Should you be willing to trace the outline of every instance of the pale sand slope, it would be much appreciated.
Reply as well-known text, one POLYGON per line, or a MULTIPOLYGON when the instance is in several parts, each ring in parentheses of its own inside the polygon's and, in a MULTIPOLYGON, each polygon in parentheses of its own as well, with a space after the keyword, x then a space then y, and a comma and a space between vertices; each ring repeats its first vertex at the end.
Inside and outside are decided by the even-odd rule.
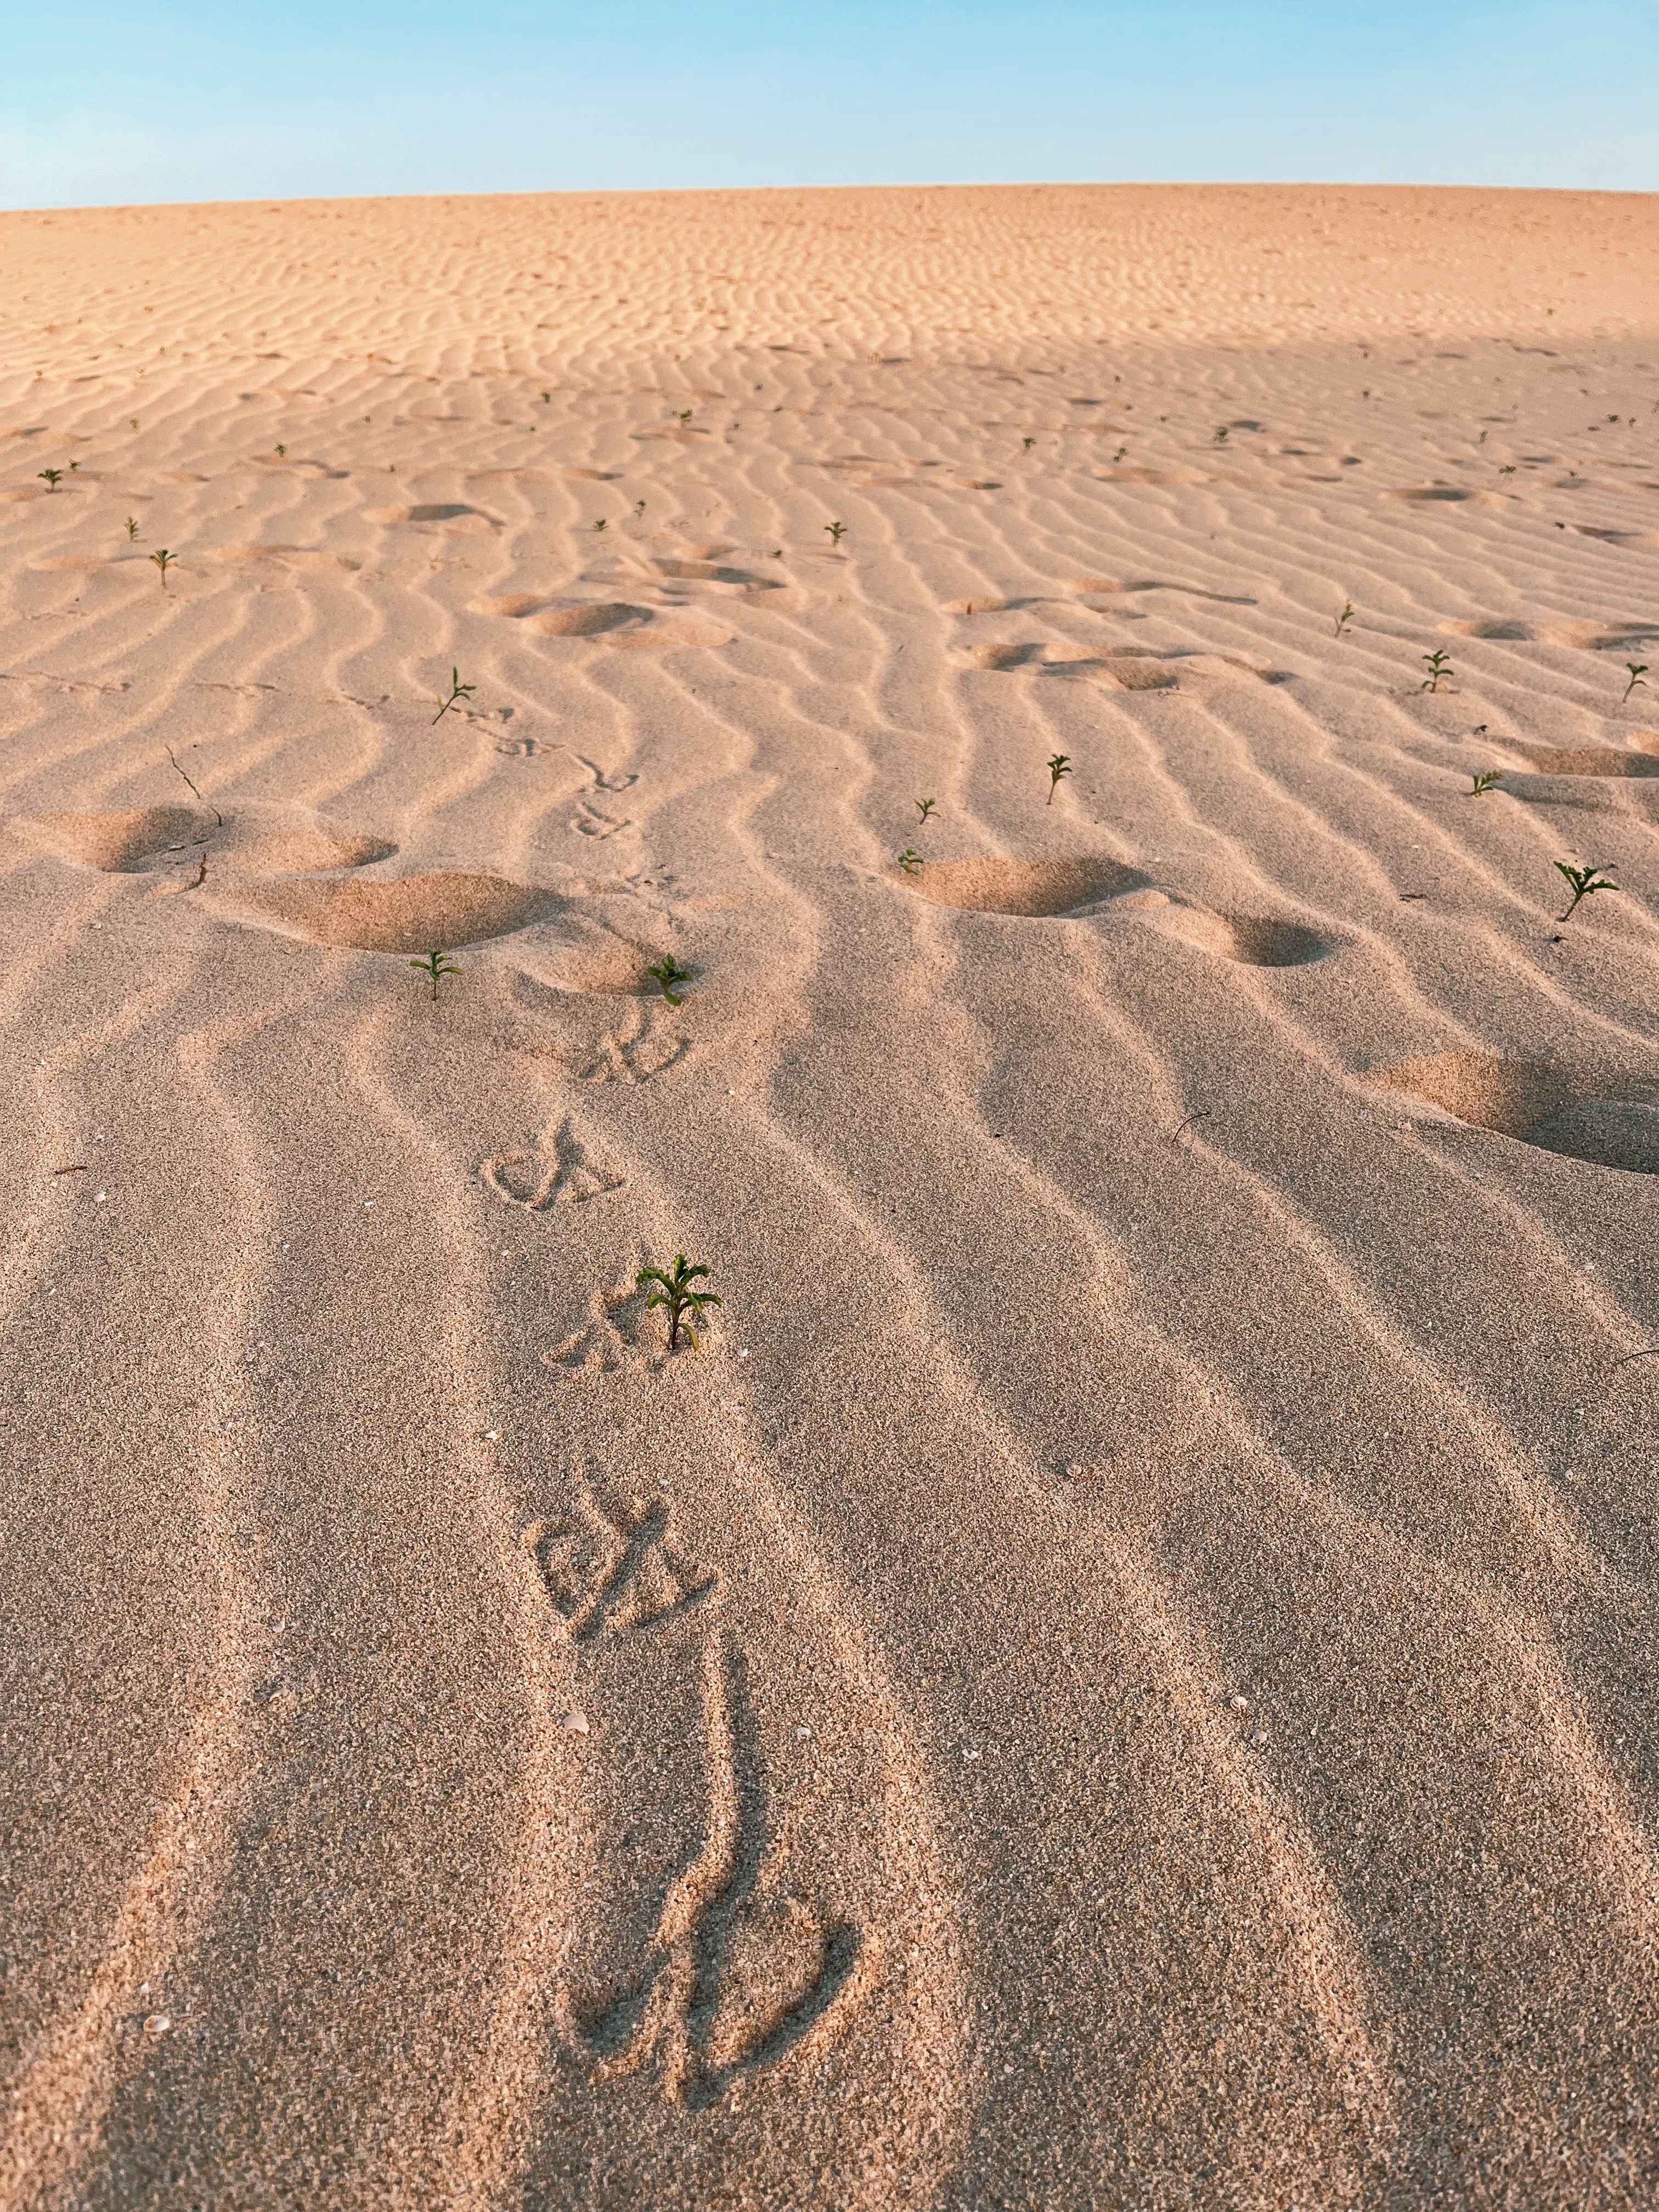
POLYGON ((1659 660, 1659 207, 1641 198, 1404 191, 1006 190, 373 203, 5 216, 0 560, 7 1364, 3 1551, 5 2208, 240 2207, 1638 2207, 1658 2190, 1655 1429, 1659 1345, 1659 674, 1623 705, 1624 663, 1659 660), (684 1250, 723 1297, 702 1352, 672 1358, 632 1278, 684 1250), (1564 927, 1559 860, 1614 873, 1564 927), (409 957, 437 944, 459 963, 434 1006, 409 957), (677 1009, 643 972, 665 955, 692 972, 677 1009))

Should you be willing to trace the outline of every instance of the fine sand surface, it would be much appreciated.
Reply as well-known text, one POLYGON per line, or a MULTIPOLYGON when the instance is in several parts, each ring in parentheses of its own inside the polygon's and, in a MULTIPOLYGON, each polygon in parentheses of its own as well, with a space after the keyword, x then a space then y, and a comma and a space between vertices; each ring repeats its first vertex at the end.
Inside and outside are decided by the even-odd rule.
POLYGON ((605 2208, 1639 2208, 1659 2193, 1659 672, 1623 702, 1627 663, 1659 662, 1659 203, 1635 198, 1397 191, 1018 189, 435 200, 0 216, 0 810, 6 1356, 0 1566, 0 2205, 7 2212, 605 2208), (705 1341, 674 1357, 634 1277, 680 1251, 712 1271, 705 1341), (1562 861, 1613 877, 1565 922, 1562 861), (677 1006, 647 971, 666 957, 690 973, 677 1006), (413 957, 453 958, 435 1004, 413 957))

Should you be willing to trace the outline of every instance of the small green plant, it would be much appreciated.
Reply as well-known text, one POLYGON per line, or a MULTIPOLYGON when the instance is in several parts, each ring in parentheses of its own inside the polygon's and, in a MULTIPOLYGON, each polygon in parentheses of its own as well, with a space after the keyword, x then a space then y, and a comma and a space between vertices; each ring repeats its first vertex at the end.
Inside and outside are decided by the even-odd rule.
POLYGON ((937 803, 935 799, 929 798, 913 800, 919 809, 921 825, 925 826, 932 815, 937 811, 937 803))
POLYGON ((1636 688, 1646 688, 1644 679, 1648 672, 1648 664, 1626 663, 1630 680, 1621 700, 1621 704, 1626 702, 1636 688))
POLYGON ((1502 465, 1498 470, 1498 473, 1516 473, 1516 465, 1502 465))
POLYGON ((1114 465, 1121 463, 1127 454, 1127 444, 1121 444, 1114 454, 1113 459, 1114 465))
POLYGON ((1483 429, 1480 433, 1477 442, 1481 443, 1486 443, 1488 435, 1488 432, 1483 429))
POLYGON ((635 511, 637 517, 641 515, 645 510, 647 502, 644 499, 639 499, 635 504, 635 511))
POLYGON ((1355 611, 1351 599, 1345 600, 1344 607, 1335 618, 1334 635, 1340 638, 1345 635, 1353 618, 1355 611))
POLYGON ((710 1270, 702 1265, 689 1265, 684 1253, 677 1254, 672 1272, 656 1267, 641 1268, 636 1277, 636 1290, 653 1284, 658 1286, 647 1300, 647 1310, 665 1307, 669 1323, 669 1352, 677 1352, 683 1332, 694 1351, 699 1348, 698 1339, 686 1316, 701 1322, 705 1307, 722 1305, 723 1300, 714 1293, 690 1287, 700 1278, 708 1279, 710 1270))
POLYGON ((1419 688, 1425 692, 1437 692, 1443 681, 1449 679, 1453 672, 1447 653, 1437 649, 1433 653, 1422 655, 1421 659, 1430 672, 1419 688))
POLYGON ((137 431, 139 426, 137 418, 130 418, 130 426, 134 432, 137 431))
POLYGON ((1048 759, 1046 764, 1051 777, 1050 790, 1044 805, 1051 806, 1054 795, 1061 779, 1071 775, 1072 771, 1069 763, 1069 757, 1057 752, 1048 759))
POLYGON ((660 986, 664 1000, 678 1007, 683 1001, 683 993, 677 988, 690 979, 692 970, 678 966, 672 956, 665 956, 662 961, 649 967, 646 970, 660 986))
POLYGON ((64 472, 53 468, 47 468, 37 472, 40 479, 46 483, 49 493, 55 492, 58 484, 62 479, 64 472))
POLYGON ((827 534, 830 535, 833 545, 838 548, 841 538, 845 533, 846 526, 842 522, 836 521, 823 526, 827 534))
POLYGON ((1487 771, 1472 774, 1472 790, 1469 795, 1477 798, 1498 785, 1502 776, 1503 771, 1487 771))
POLYGON ((279 457, 285 457, 286 450, 286 444, 279 443, 275 446, 275 450, 279 457))
POLYGON ((412 959, 409 964, 426 975, 429 981, 432 1000, 435 1002, 439 996, 439 983, 441 977, 451 975, 459 975, 462 972, 459 966, 450 961, 445 952, 434 949, 421 959, 412 959))
POLYGON ((592 527, 597 532, 602 532, 607 527, 606 519, 599 519, 593 524, 592 527))
POLYGON ((1023 450, 1028 453, 1033 447, 1036 441, 1035 438, 1028 435, 1023 438, 1023 450))
POLYGON ((1225 442, 1229 434, 1227 426, 1221 426, 1217 428, 1214 433, 1214 442, 1221 444, 1225 442))
POLYGON ((166 577, 168 567, 174 564, 174 558, 167 549, 161 549, 148 556, 152 563, 157 566, 161 577, 162 587, 166 589, 166 577))
POLYGON ((907 875, 915 875, 923 865, 922 857, 915 852, 913 847, 907 847, 896 855, 897 863, 907 875))
POLYGON ((459 683, 458 667, 452 666, 452 690, 447 698, 441 699, 438 714, 434 719, 434 726, 449 711, 465 699, 469 698, 476 688, 474 684, 459 683))
POLYGON ((544 391, 540 395, 542 401, 545 404, 550 404, 551 393, 548 391, 544 391))
POLYGON ((1575 868, 1566 863, 1558 861, 1553 865, 1572 890, 1573 896, 1566 911, 1556 919, 1562 923, 1568 921, 1583 898, 1601 890, 1617 891, 1621 888, 1611 881, 1596 867, 1575 868))
POLYGON ((130 516, 126 520, 125 526, 130 542, 135 541, 138 534, 138 526, 137 519, 130 516))

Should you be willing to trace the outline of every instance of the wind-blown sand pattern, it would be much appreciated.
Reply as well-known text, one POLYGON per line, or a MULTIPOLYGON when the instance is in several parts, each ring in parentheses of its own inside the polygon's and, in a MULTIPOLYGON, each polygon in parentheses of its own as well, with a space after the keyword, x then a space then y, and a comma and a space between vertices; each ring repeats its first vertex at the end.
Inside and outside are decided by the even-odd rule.
POLYGON ((270 2207, 1266 2208, 1643 2207, 1659 2191, 1654 1431, 1659 1404, 1659 210, 1640 198, 1364 191, 1026 189, 253 205, 0 216, 11 320, 0 342, 0 844, 5 902, 4 2038, 3 2212, 270 2207), (713 1271, 703 1346, 673 1355, 635 1276, 683 1251, 713 1271), (1611 878, 1567 920, 1560 861, 1611 878), (436 945, 459 965, 436 997, 410 962, 436 945))

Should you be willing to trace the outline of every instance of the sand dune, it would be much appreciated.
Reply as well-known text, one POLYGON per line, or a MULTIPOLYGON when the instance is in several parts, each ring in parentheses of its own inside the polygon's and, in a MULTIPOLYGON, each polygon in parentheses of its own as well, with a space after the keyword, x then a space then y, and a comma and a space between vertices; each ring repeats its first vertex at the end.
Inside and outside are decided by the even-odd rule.
POLYGON ((4 1826, 4 2212, 247 2207, 1638 2208, 1659 2191, 1654 1433, 1659 1403, 1659 211, 1635 196, 1036 188, 243 205, 0 216, 12 319, 0 339, 0 880, 5 902, 4 1826), (636 1276, 684 1253, 711 1269, 703 1342, 675 1352, 636 1276))

